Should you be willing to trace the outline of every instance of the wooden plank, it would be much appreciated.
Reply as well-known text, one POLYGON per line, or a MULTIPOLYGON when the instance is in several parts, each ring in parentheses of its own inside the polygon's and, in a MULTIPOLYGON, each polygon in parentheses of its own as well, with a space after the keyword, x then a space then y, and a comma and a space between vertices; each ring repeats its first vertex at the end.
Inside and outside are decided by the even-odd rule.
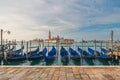
POLYGON ((119 80, 120 78, 120 67, 72 67, 68 66, 70 67, 0 67, 0 80, 119 80))

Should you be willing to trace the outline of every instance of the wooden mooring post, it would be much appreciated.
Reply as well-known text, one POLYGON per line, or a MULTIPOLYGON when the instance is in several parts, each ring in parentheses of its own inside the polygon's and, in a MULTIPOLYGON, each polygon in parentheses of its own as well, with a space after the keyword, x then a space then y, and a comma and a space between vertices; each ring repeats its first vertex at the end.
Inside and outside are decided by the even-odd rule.
POLYGON ((3 54, 0 54, 1 56, 1 65, 3 65, 3 59, 4 55, 3 44, 3 29, 1 29, 1 53, 3 54))
POLYGON ((118 66, 119 62, 119 57, 118 59, 119 55, 119 51, 120 47, 119 49, 120 46, 114 44, 113 46, 113 42, 114 43, 113 38, 113 34, 114 34, 112 29, 111 34, 111 51, 112 61, 112 65, 116 65, 117 64, 118 66))
POLYGON ((6 38, 6 46, 8 44, 8 40, 6 38))
POLYGON ((16 45, 16 39, 14 40, 12 40, 12 45, 14 45, 16 51, 16 47, 17 43, 16 45))
POLYGON ((44 45, 44 41, 42 41, 42 51, 45 46, 44 45))
POLYGON ((40 51, 41 48, 41 40, 39 38, 38 45, 40 51))
POLYGON ((97 55, 96 50, 96 40, 94 40, 94 55, 95 61, 94 59, 94 64, 96 64, 96 59, 97 55))
POLYGON ((112 64, 114 62, 115 56, 113 56, 113 29, 111 32, 111 40, 112 50, 111 48, 112 54, 112 64))
POLYGON ((49 51, 49 47, 50 47, 49 43, 49 39, 48 42, 48 53, 49 51))
POLYGON ((28 51, 28 40, 26 43, 26 57, 28 60, 28 53, 27 55, 28 51))
POLYGON ((28 53, 28 40, 26 43, 26 53, 28 53))
POLYGON ((109 50, 109 41, 106 41, 106 49, 109 50))
MULTIPOLYGON (((21 48, 25 47, 23 45, 23 39, 21 42, 21 48)), ((21 53, 22 55, 23 53, 23 49, 21 53)))
POLYGON ((94 51, 95 59, 97 55, 96 52, 96 40, 94 40, 94 51))
POLYGON ((11 41, 9 41, 8 44, 8 49, 10 50, 11 45, 11 41))
POLYGON ((57 55, 56 53, 57 61, 58 66, 60 62, 59 61, 59 37, 58 35, 56 43, 57 55))
POLYGON ((83 65, 83 57, 84 45, 83 38, 82 40, 82 50, 81 61, 81 65, 83 65))
POLYGON ((32 41, 30 39, 30 55, 31 53, 31 49, 32 41))
POLYGON ((102 49, 101 51, 102 47, 102 41, 100 41, 100 50, 102 54, 102 49))

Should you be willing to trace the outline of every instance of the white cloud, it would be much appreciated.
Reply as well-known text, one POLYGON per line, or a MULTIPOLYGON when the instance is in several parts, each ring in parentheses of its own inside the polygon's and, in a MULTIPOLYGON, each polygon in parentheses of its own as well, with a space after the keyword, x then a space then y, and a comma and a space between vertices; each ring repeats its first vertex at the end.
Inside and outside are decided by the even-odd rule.
MULTIPOLYGON (((57 1, 49 0, 16 0, 13 2, 11 2, 11 0, 0 1, 1 1, 0 6, 0 24, 2 29, 7 30, 11 30, 11 35, 10 37, 6 35, 5 37, 11 39, 15 38, 16 39, 20 40, 23 39, 27 40, 32 39, 38 37, 43 38, 47 38, 48 30, 50 29, 52 32, 54 36, 59 35, 64 36, 70 38, 74 38, 78 40, 79 40, 79 36, 78 38, 77 35, 85 34, 87 35, 85 36, 90 38, 87 34, 91 34, 87 32, 76 32, 75 30, 79 28, 91 26, 97 24, 102 24, 119 23, 120 19, 120 12, 118 11, 120 8, 118 7, 111 6, 108 2, 106 6, 106 0, 89 0, 85 1, 81 0, 55 0, 57 1), (108 9, 107 5, 110 6, 108 9)), ((99 35, 97 32, 95 36, 99 35)))

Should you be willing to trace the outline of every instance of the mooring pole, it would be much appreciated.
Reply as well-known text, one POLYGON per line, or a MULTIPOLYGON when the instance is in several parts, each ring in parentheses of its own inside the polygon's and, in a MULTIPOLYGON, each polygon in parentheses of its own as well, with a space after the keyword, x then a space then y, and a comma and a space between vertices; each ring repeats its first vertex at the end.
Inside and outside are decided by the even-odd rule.
POLYGON ((30 56, 31 54, 31 45, 32 43, 30 39, 30 41, 30 56))
POLYGON ((48 53, 49 51, 49 39, 48 41, 48 53))
POLYGON ((111 32, 111 36, 112 48, 112 52, 113 50, 113 29, 111 32))
POLYGON ((56 52, 57 62, 59 66, 59 60, 58 55, 59 57, 59 36, 57 36, 56 44, 57 54, 56 52))
POLYGON ((32 41, 30 39, 30 53, 31 51, 31 47, 32 49, 31 44, 32 46, 32 41))
POLYGON ((108 47, 107 40, 105 41, 106 43, 106 48, 108 51, 108 47))
POLYGON ((10 52, 10 47, 11 41, 9 41, 8 44, 8 49, 10 52))
POLYGON ((75 49, 76 51, 78 46, 77 45, 77 40, 75 43, 75 49))
POLYGON ((95 61, 94 59, 94 64, 96 64, 96 59, 97 55, 96 50, 96 40, 94 40, 94 55, 95 61))
POLYGON ((97 55, 96 52, 96 40, 94 40, 94 51, 95 59, 97 55))
POLYGON ((16 38, 14 42, 13 40, 12 42, 15 46, 15 51, 16 49, 16 38))
POLYGON ((68 47, 71 47, 69 46, 68 45, 68 41, 66 41, 67 45, 67 50, 67 52, 69 48, 68 47))
MULTIPOLYGON (((86 52, 87 44, 86 46, 87 41, 85 39, 84 42, 84 49, 86 52)), ((84 58, 85 58, 85 57, 84 56, 84 58)))
POLYGON ((2 42, 3 34, 3 30, 1 28, 1 45, 2 47, 2 42))
MULTIPOLYGON (((25 47, 23 45, 23 39, 21 42, 21 48, 25 47)), ((21 53, 22 55, 23 53, 23 49, 21 53)))
POLYGON ((113 53, 113 29, 111 32, 111 38, 112 50, 112 62, 114 61, 113 58, 114 60, 113 56, 114 58, 113 53))
MULTIPOLYGON (((4 48, 2 43, 4 42, 2 42, 3 38, 3 29, 1 29, 1 49, 2 55, 1 53, 2 57, 1 55, 1 61, 3 61, 4 53, 4 48)), ((1 63, 2 65, 2 62, 1 63)))
POLYGON ((26 57, 28 61, 28 40, 26 43, 26 57))
POLYGON ((39 38, 38 44, 39 50, 41 49, 40 46, 40 42, 41 42, 39 38))
POLYGON ((57 54, 56 52, 57 61, 58 66, 59 64, 58 56, 59 52, 59 47, 58 40, 57 38, 56 44, 57 54))
POLYGON ((44 40, 42 40, 42 51, 44 47, 44 40))
POLYGON ((28 51, 28 40, 26 43, 26 54, 28 51))
POLYGON ((102 49, 101 51, 102 47, 102 41, 100 41, 100 50, 102 54, 102 49))
POLYGON ((81 59, 81 63, 83 66, 83 52, 84 48, 83 47, 84 47, 83 40, 82 38, 82 52, 81 59))
POLYGON ((109 41, 107 41, 106 44, 106 49, 110 50, 109 49, 109 41))
POLYGON ((6 38, 6 46, 8 42, 8 41, 6 38))

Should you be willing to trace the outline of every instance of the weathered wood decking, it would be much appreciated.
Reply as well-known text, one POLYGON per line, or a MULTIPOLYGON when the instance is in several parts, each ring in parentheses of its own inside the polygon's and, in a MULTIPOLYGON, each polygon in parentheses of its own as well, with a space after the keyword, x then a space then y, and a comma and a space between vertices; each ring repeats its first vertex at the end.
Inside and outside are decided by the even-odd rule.
POLYGON ((1 65, 0 70, 0 80, 120 80, 120 67, 77 67, 79 66, 75 67, 71 66, 67 67, 2 67, 1 65))

